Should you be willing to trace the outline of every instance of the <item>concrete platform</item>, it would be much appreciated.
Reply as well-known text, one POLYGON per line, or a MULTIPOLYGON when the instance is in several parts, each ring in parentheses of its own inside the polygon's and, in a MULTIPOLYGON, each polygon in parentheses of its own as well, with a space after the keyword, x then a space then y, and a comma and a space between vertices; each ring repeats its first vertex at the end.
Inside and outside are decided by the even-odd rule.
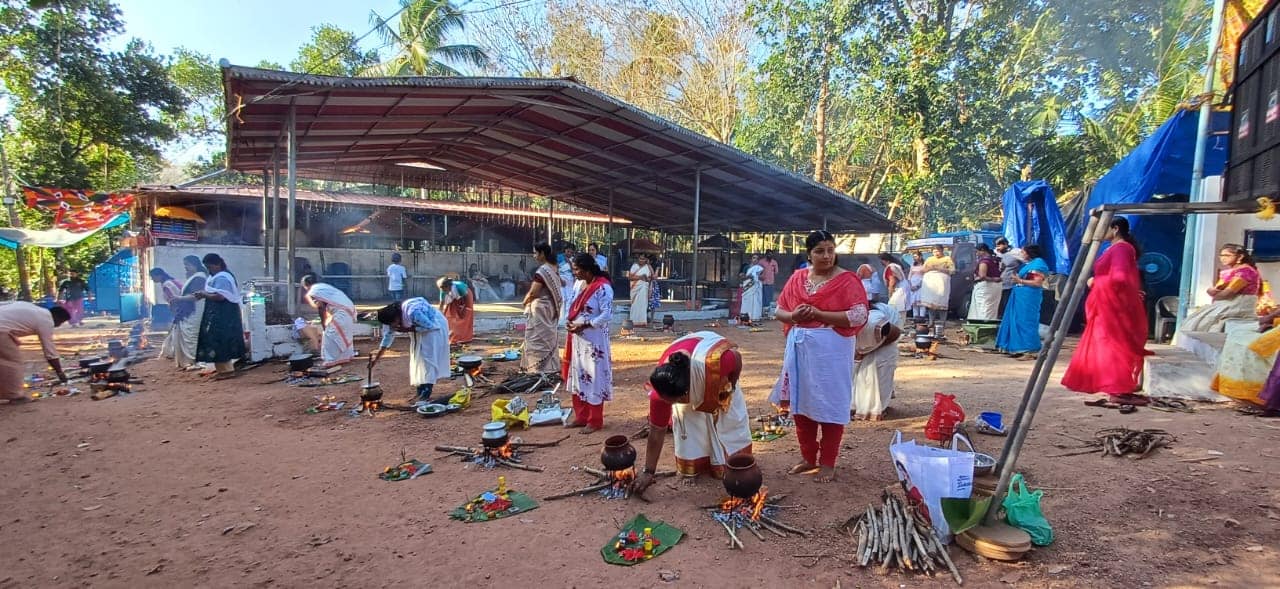
POLYGON ((1210 387, 1216 368, 1216 358, 1221 349, 1219 338, 1209 337, 1201 340, 1198 336, 1221 336, 1221 341, 1225 341, 1225 334, 1195 334, 1180 341, 1191 349, 1176 346, 1149 344, 1147 348, 1156 353, 1144 359, 1143 390, 1148 396, 1212 402, 1223 402, 1231 400, 1212 391, 1210 387), (1214 363, 1206 362, 1201 356, 1214 358, 1214 363))
MULTIPOLYGON (((1217 365, 1220 353, 1225 343, 1227 335, 1223 333, 1193 332, 1178 332, 1173 339, 1173 346, 1191 353, 1200 361, 1213 366, 1217 365)), ((1256 330, 1256 321, 1254 325, 1256 330)))

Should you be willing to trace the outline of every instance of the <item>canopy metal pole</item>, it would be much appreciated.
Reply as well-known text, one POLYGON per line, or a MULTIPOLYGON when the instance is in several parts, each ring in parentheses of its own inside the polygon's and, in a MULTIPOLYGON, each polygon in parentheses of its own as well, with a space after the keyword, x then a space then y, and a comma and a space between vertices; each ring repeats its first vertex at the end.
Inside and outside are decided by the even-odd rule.
POLYGON ((616 275, 617 268, 612 268, 617 265, 612 257, 614 252, 612 247, 613 233, 614 189, 610 187, 608 199, 608 220, 606 230, 606 236, 604 240, 604 246, 606 250, 606 256, 609 261, 608 263, 611 268, 608 270, 610 276, 616 275))
POLYGON ((297 297, 294 290, 296 245, 295 235, 296 221, 296 202, 297 176, 296 167, 297 159, 296 106, 290 105, 287 121, 287 161, 288 183, 287 230, 286 240, 287 258, 286 262, 287 274, 286 278, 287 284, 286 292, 288 293, 287 310, 291 317, 296 315, 297 307, 297 297))
POLYGON ((829 230, 828 229, 828 220, 826 216, 824 214, 823 218, 823 222, 822 229, 825 231, 829 230))
POLYGON ((693 305, 698 307, 698 253, 700 213, 701 183, 701 169, 696 167, 695 172, 694 203, 693 222, 693 240, 691 268, 691 296, 693 305))
POLYGON ((1055 309, 1054 321, 1050 328, 1053 339, 1037 360, 1037 365, 1028 382, 1027 392, 1024 396, 1015 428, 1009 435, 999 465, 999 481, 992 497, 992 505, 985 517, 985 523, 990 526, 998 522, 999 505, 1008 489, 1008 484, 1016 467, 1018 457, 1034 418, 1048 381, 1068 332, 1069 318, 1073 317, 1085 292, 1085 288, 1092 271, 1093 264, 1115 212, 1103 209, 1099 215, 1092 215, 1085 237, 1088 241, 1087 255, 1078 258, 1074 265, 1066 307, 1055 309))
POLYGON ((273 195, 270 214, 270 237, 272 253, 271 274, 273 281, 279 281, 280 275, 280 238, 279 225, 281 189, 280 176, 280 169, 277 150, 272 159, 272 167, 274 179, 273 186, 273 195))
POLYGON ((261 218, 263 261, 263 277, 270 276, 270 252, 268 226, 268 221, 270 198, 270 192, 272 179, 269 171, 264 167, 262 174, 264 184, 263 194, 261 204, 261 218))
MULTIPOLYGON (((1065 301, 1072 295, 1076 282, 1070 279, 1080 272, 1085 258, 1092 244, 1088 237, 1094 234, 1098 218, 1090 214, 1087 227, 1083 233, 1083 238, 1073 262, 1073 267, 1065 282, 1060 304, 1056 305, 1050 325, 1050 332, 1054 333, 1066 323, 1068 329, 1070 322, 1063 320, 1066 308, 1065 301)), ((1017 411, 1010 424, 1000 458, 1002 462, 997 464, 996 471, 1000 470, 1004 457, 1008 455, 1014 435, 1019 428, 1019 423, 1026 411, 1033 386, 1039 375, 1044 365, 1046 354, 1039 354, 1027 383, 1017 411)))
POLYGON ((552 240, 553 236, 554 210, 554 199, 549 199, 549 210, 547 230, 547 244, 554 249, 555 247, 552 240))
MULTIPOLYGON (((1194 289, 1193 278, 1197 267, 1196 260, 1198 229, 1199 221, 1196 215, 1187 216, 1185 227, 1181 273, 1178 295, 1177 321, 1180 327, 1189 309, 1194 289)), ((1209 134, 1212 115, 1212 98, 1204 100, 1200 106, 1189 199, 1191 203, 1204 202, 1203 182, 1206 148, 1205 144, 1209 134)), ((1220 44, 1226 0, 1215 0, 1208 43, 1208 55, 1205 66, 1203 91, 1205 95, 1212 95, 1215 81, 1215 64, 1220 44)))

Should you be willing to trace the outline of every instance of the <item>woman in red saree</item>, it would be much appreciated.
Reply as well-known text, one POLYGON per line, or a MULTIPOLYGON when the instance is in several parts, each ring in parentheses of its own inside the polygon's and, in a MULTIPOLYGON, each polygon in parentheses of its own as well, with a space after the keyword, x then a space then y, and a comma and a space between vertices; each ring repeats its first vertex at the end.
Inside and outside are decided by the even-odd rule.
POLYGON ((771 403, 794 414, 797 437, 803 460, 790 470, 792 474, 818 473, 817 481, 828 482, 835 479, 835 467, 844 427, 850 420, 853 384, 854 338, 867 322, 869 312, 866 292, 855 274, 836 265, 835 237, 825 231, 814 231, 805 241, 811 267, 793 272, 779 298, 776 316, 783 324, 787 337, 782 372, 770 397, 771 403))
POLYGON ((1082 393, 1104 393, 1115 396, 1131 394, 1139 387, 1144 355, 1150 354, 1145 349, 1148 323, 1143 302, 1141 278, 1137 264, 1138 250, 1130 233, 1127 219, 1120 217, 1111 222, 1106 238, 1111 244, 1094 265, 1094 275, 1089 281, 1090 291, 1086 300, 1086 327, 1062 381, 1065 388, 1082 393))
POLYGON ((440 291, 440 300, 439 309, 446 318, 449 326, 450 345, 459 345, 471 342, 474 336, 474 294, 472 289, 460 279, 453 279, 445 277, 440 279, 437 285, 440 291))

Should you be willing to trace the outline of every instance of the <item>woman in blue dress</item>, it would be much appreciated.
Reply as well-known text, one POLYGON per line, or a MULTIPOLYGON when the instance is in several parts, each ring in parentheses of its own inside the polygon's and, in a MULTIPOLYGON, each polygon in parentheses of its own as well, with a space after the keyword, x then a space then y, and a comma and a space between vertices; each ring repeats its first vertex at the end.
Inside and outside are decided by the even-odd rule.
POLYGON ((999 349, 1016 356, 1028 353, 1034 354, 1042 348, 1039 332, 1041 303, 1043 298, 1043 284, 1049 273, 1049 266, 1040 256, 1040 248, 1035 245, 1029 245, 1022 249, 1022 257, 1025 261, 1013 280, 1014 284, 1004 316, 1001 321, 996 342, 999 349))

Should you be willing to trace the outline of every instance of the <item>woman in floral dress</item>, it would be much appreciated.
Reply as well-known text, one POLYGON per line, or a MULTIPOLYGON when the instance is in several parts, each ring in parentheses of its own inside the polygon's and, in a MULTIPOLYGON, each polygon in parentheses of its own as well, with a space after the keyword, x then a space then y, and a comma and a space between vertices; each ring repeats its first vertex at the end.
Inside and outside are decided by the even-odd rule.
POLYGON ((603 429, 603 403, 611 400, 613 383, 609 334, 614 294, 608 278, 590 254, 582 253, 572 259, 572 268, 577 284, 567 318, 568 333, 562 369, 562 377, 567 391, 573 396, 574 420, 568 427, 582 427, 580 433, 589 434, 603 429))

